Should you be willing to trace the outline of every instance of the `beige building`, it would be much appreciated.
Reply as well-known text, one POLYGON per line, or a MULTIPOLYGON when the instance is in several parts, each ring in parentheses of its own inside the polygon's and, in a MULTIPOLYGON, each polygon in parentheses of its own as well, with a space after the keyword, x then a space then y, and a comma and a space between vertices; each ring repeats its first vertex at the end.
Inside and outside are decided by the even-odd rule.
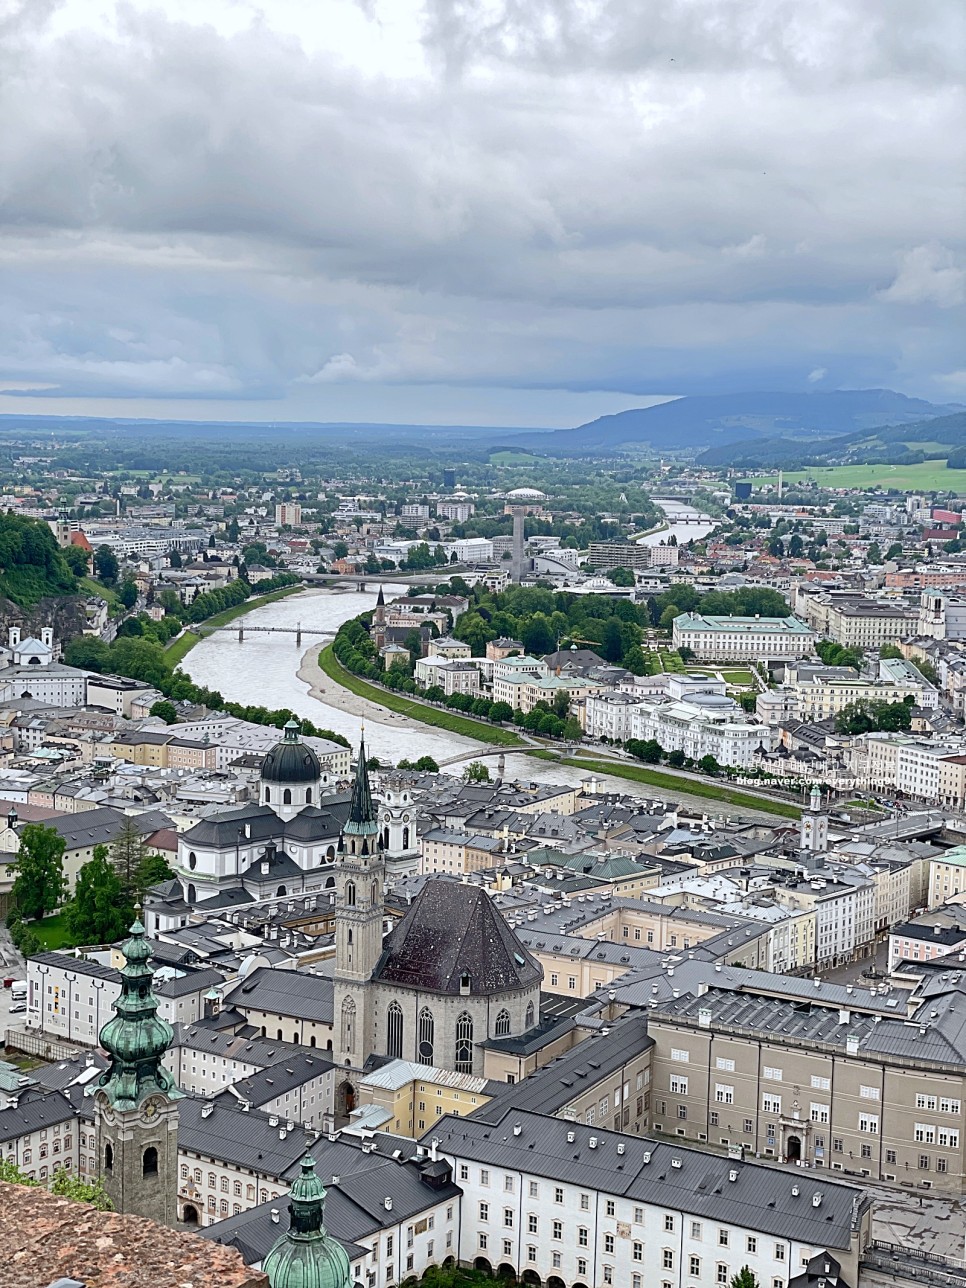
POLYGON ((826 1004, 713 989, 658 1003, 648 1011, 648 1030, 655 1043, 652 1062, 653 1129, 668 1136, 703 1141, 711 1145, 912 1187, 960 1194, 964 1187, 964 1102, 966 1098, 966 1055, 955 1011, 956 993, 928 1001, 916 1017, 906 1021, 899 1003, 895 1018, 826 1004))
POLYGON ((966 891, 966 846, 959 846, 945 852, 938 858, 929 859, 929 865, 927 905, 930 908, 935 908, 966 891))
POLYGON ((413 1138, 430 1129, 445 1115, 466 1116, 491 1100, 489 1078, 468 1074, 459 1074, 448 1070, 397 1059, 359 1080, 359 1105, 364 1108, 367 1104, 382 1109, 391 1116, 381 1125, 381 1129, 400 1136, 413 1138))

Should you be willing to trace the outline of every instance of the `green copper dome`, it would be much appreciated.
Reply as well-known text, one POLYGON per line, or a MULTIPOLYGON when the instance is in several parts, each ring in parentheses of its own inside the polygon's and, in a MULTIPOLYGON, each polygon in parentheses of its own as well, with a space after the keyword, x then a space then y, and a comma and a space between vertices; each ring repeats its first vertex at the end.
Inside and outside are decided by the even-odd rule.
POLYGON ((158 1001, 152 990, 153 971, 148 963, 151 953, 143 925, 137 919, 130 929, 130 937, 122 946, 125 964, 121 971, 122 983, 121 992, 114 1004, 116 1015, 104 1025, 99 1036, 101 1045, 111 1057, 110 1067, 87 1088, 90 1095, 102 1090, 114 1106, 122 1110, 136 1108, 153 1094, 161 1094, 172 1100, 183 1096, 171 1075, 160 1062, 173 1037, 173 1028, 157 1015, 158 1001))
POLYGON ((261 769, 261 777, 264 782, 286 785, 311 784, 321 777, 321 765, 315 752, 299 739, 300 727, 293 719, 285 724, 283 739, 265 755, 261 769))
POLYGON ((302 1159, 300 1176, 293 1184, 290 1194, 290 1229, 277 1240, 262 1263, 262 1268, 269 1280, 270 1288, 353 1288, 348 1255, 339 1243, 327 1234, 324 1224, 325 1189, 315 1173, 315 1161, 310 1155, 302 1159))

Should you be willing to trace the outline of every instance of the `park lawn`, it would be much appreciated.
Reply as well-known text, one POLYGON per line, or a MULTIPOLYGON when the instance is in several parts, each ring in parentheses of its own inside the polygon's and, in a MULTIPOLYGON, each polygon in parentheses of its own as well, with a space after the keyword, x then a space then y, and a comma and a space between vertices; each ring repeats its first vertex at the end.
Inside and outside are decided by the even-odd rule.
POLYGON ((47 917, 39 921, 29 923, 29 930, 35 934, 41 943, 43 951, 52 951, 67 947, 73 946, 73 938, 67 926, 66 914, 62 912, 47 917))
MULTIPOLYGON (((929 460, 917 464, 901 465, 876 464, 839 466, 813 466, 797 471, 783 472, 785 486, 804 480, 813 480, 821 486, 832 488, 870 488, 875 487, 917 491, 950 491, 960 495, 966 494, 966 474, 957 470, 947 470, 945 460, 929 460)), ((777 485, 777 473, 752 479, 753 486, 759 487, 766 484, 777 485)))
MULTIPOLYGON (((196 624, 205 628, 223 626, 251 611, 304 589, 300 584, 292 587, 285 587, 265 595, 254 597, 208 618, 196 624)), ((189 630, 169 643, 164 651, 165 659, 174 667, 178 665, 186 655, 202 637, 189 630)))
POLYGON ((435 707, 417 700, 406 694, 396 693, 382 688, 354 675, 343 667, 336 657, 330 643, 319 654, 319 666, 328 677, 357 696, 426 724, 469 738, 499 746, 520 747, 525 745, 522 739, 511 730, 452 711, 435 707))
POLYGON ((530 752, 542 759, 558 759, 560 763, 598 773, 607 774, 656 787, 671 794, 686 794, 792 819, 801 818, 801 809, 793 804, 755 795, 724 785, 676 776, 643 766, 606 761, 596 761, 586 756, 554 757, 552 753, 530 752))

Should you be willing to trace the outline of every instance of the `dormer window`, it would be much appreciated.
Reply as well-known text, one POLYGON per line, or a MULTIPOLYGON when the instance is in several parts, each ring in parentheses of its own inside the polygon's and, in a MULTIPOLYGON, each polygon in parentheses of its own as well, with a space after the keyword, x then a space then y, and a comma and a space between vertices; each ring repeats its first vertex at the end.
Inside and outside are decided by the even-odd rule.
POLYGON ((465 994, 469 993, 471 988, 471 975, 467 971, 460 975, 460 993, 465 994))

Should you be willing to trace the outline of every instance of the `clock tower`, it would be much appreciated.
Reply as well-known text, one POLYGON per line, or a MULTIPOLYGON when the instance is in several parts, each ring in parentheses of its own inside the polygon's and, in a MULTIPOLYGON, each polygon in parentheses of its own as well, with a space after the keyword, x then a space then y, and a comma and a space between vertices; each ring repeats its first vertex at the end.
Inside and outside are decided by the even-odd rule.
POLYGON ((171 1026, 157 1016, 158 1002, 152 990, 153 969, 148 965, 151 952, 141 920, 136 920, 123 946, 122 991, 114 1004, 116 1015, 101 1028, 100 1043, 110 1056, 110 1067, 85 1090, 93 1097, 98 1171, 117 1212, 133 1214, 168 1226, 177 1222, 178 1170, 178 1101, 184 1096, 161 1061, 174 1035, 171 1026))

